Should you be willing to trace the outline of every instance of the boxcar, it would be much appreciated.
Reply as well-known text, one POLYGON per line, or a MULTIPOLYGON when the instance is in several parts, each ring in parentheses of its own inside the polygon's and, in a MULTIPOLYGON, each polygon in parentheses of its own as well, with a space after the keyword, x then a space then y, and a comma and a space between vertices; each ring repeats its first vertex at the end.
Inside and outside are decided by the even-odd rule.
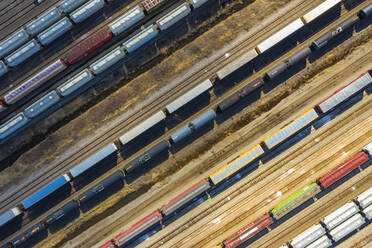
POLYGON ((36 35, 52 24, 54 23, 61 18, 61 14, 58 9, 55 7, 47 11, 27 25, 26 24, 26 28, 27 32, 33 35, 36 35))
POLYGON ((70 177, 66 174, 63 175, 54 180, 50 183, 34 193, 33 194, 22 201, 22 205, 23 209, 27 210, 33 207, 41 201, 43 200, 52 194, 59 189, 70 183, 70 177))
POLYGON ((87 171, 88 170, 92 168, 98 163, 103 160, 115 153, 118 150, 114 143, 111 143, 89 157, 71 169, 70 170, 69 172, 72 177, 75 178, 81 175, 87 171))
POLYGON ((189 1, 192 6, 194 7, 192 8, 198 8, 208 1, 210 0, 191 0, 189 1))
POLYGON ((19 113, 0 126, 0 140, 3 139, 7 138, 7 137, 15 132, 28 123, 29 120, 28 120, 23 113, 19 113))
POLYGON ((132 161, 125 165, 124 169, 126 173, 130 173, 135 170, 139 168, 155 158, 160 154, 168 150, 169 146, 169 144, 167 141, 163 140, 150 149, 134 159, 132 161))
POLYGON ((69 95, 77 90, 89 82, 94 78, 93 74, 87 69, 85 69, 73 77, 57 88, 58 92, 64 97, 69 95))
POLYGON ((186 3, 184 3, 180 5, 180 6, 168 13, 164 16, 158 20, 156 22, 160 30, 165 30, 167 29, 185 17, 189 14, 191 10, 188 4, 186 3))
POLYGON ((368 5, 367 6, 360 10, 358 14, 361 19, 364 19, 372 15, 372 3, 368 5))
POLYGON ((12 240, 12 244, 14 248, 27 247, 29 247, 29 241, 30 243, 33 239, 37 239, 38 235, 41 235, 42 232, 46 231, 46 226, 42 223, 41 222, 36 224, 12 240))
POLYGON ((350 202, 345 204, 330 214, 323 218, 322 222, 323 222, 326 227, 330 230, 334 229, 337 226, 342 223, 349 218, 359 212, 359 208, 354 202, 350 202))
POLYGON ((3 101, 7 104, 12 104, 20 100, 25 96, 35 89, 40 86, 59 73, 67 68, 67 67, 61 58, 57 60, 42 70, 37 73, 20 85, 3 96, 3 101))
POLYGON ((148 130, 162 121, 166 118, 165 114, 161 111, 159 111, 129 131, 123 135, 119 138, 121 143, 125 145, 143 133, 148 130))
POLYGON ((144 7, 147 12, 150 12, 156 8, 165 1, 163 0, 143 0, 141 3, 143 7, 144 7))
POLYGON ((342 88, 338 90, 318 104, 315 107, 318 112, 324 114, 335 108, 338 105, 348 99, 355 94, 363 89, 367 86, 372 83, 372 78, 371 76, 368 72, 363 74, 342 88))
POLYGON ((368 220, 372 220, 372 206, 370 206, 366 208, 363 210, 363 212, 366 216, 368 220))
POLYGON ((197 97, 211 89, 213 85, 209 79, 207 79, 183 95, 179 97, 166 106, 166 111, 170 114, 174 113, 176 111, 197 97))
POLYGON ((185 205, 196 197, 207 191, 210 187, 210 185, 207 179, 204 179, 199 182, 182 193, 176 197, 171 200, 170 202, 165 205, 161 206, 161 211, 165 217, 170 215, 185 205))
POLYGON ((57 94, 56 91, 52 91, 28 107, 26 108, 24 112, 26 116, 30 118, 34 118, 52 106, 59 102, 60 98, 57 94))
POLYGON ((59 9, 63 12, 67 14, 68 13, 69 13, 87 1, 88 0, 63 0, 59 5, 59 9))
POLYGON ((36 53, 41 49, 41 47, 37 42, 35 39, 33 39, 15 51, 5 58, 5 62, 9 65, 8 66, 14 67, 20 64, 27 59, 36 53))
POLYGON ((264 151, 260 145, 256 144, 253 148, 241 154, 236 158, 232 161, 220 168, 220 169, 209 176, 212 182, 216 185, 245 166, 247 165, 254 160, 264 153, 264 151))
POLYGON ((141 220, 135 224, 130 228, 117 236, 114 239, 115 244, 119 247, 122 247, 130 241, 132 241, 134 238, 139 236, 139 235, 144 233, 145 231, 159 223, 162 219, 162 216, 158 209, 152 213, 141 220))
POLYGON ((265 214, 265 215, 244 227, 234 234, 225 240, 223 243, 226 248, 233 248, 237 247, 249 239, 257 234, 270 226, 273 222, 272 218, 267 214, 265 214))
POLYGON ((13 34, 8 38, 0 43, 0 57, 2 57, 10 53, 17 48, 23 44, 27 41, 29 37, 25 30, 23 29, 21 29, 13 34))
POLYGON ((37 36, 37 37, 41 44, 45 46, 49 44, 56 39, 61 36, 72 28, 72 24, 70 20, 66 17, 64 17, 64 18, 54 24, 45 30, 37 36))
POLYGON ((136 23, 138 22, 146 16, 140 6, 139 7, 138 5, 125 13, 114 21, 108 25, 112 33, 117 36, 118 35, 128 29, 136 23))
POLYGON ((366 208, 370 205, 372 205, 372 187, 370 188, 361 194, 357 197, 357 200, 362 209, 366 208))
POLYGON ((325 235, 323 236, 312 243, 305 248, 327 248, 331 246, 332 245, 332 241, 325 235))
POLYGON ((316 240, 326 234, 326 232, 324 228, 319 224, 318 224, 309 228, 294 238, 292 240, 290 243, 293 248, 303 248, 308 246, 308 245, 316 240))
POLYGON ((113 50, 92 64, 89 67, 92 72, 97 75, 103 72, 108 69, 126 56, 122 48, 121 47, 117 47, 117 48, 113 50))
POLYGON ((191 135, 193 131, 192 130, 189 126, 189 123, 181 128, 175 131, 170 137, 170 141, 174 144, 176 144, 180 142, 186 138, 187 137, 191 135))
POLYGON ((0 216, 0 228, 2 228, 10 222, 12 221, 22 214, 21 210, 17 207, 16 207, 7 211, 0 216))
POLYGON ((8 69, 8 68, 3 61, 0 61, 0 76, 1 76, 7 73, 8 69))
POLYGON ((105 4, 104 0, 91 0, 86 3, 74 11, 69 15, 71 20, 75 23, 79 23, 83 21, 98 11, 103 8, 105 4))
POLYGON ((75 212, 79 211, 79 208, 77 203, 74 199, 63 206, 59 209, 54 212, 45 219, 45 223, 49 226, 52 226, 63 221, 70 216, 75 212))
POLYGON ((150 26, 146 28, 131 38, 127 41, 123 43, 124 48, 125 48, 128 53, 132 53, 133 52, 154 38, 158 35, 158 31, 155 26, 156 25, 150 25, 150 26))
POLYGON ((344 237, 346 236, 357 229, 365 223, 365 219, 359 214, 356 214, 338 226, 334 229, 329 232, 329 233, 334 241, 336 242, 340 240, 344 237))
POLYGON ((320 16, 324 14, 340 3, 341 3, 342 0, 326 0, 315 8, 313 9, 302 17, 303 22, 306 24, 316 19, 320 16))
POLYGON ((367 154, 363 152, 359 152, 344 162, 337 166, 319 179, 319 183, 320 183, 322 187, 327 188, 355 169, 363 164, 369 160, 369 158, 367 154))

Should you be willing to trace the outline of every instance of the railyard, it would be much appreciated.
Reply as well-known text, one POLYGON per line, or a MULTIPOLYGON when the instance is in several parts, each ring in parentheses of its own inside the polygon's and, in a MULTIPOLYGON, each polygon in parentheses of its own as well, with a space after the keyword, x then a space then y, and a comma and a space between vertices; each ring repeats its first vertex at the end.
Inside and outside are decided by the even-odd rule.
MULTIPOLYGON (((212 247, 242 227, 244 223, 248 223, 266 211, 283 197, 311 182, 332 168, 344 158, 341 154, 357 152, 364 145, 371 142, 371 95, 365 95, 363 99, 318 130, 312 131, 310 135, 269 161, 259 165, 257 169, 218 195, 207 200, 140 244, 139 247, 212 247), (273 187, 280 192, 268 200, 266 192, 272 193, 273 187), (329 163, 323 168, 322 159, 329 163), (257 209, 253 215, 252 208, 257 209), (286 177, 280 176, 283 172, 286 177), (247 206, 251 209, 247 212, 247 206), (302 168, 306 166, 306 171, 302 168)), ((145 194, 123 208, 120 218, 111 216, 96 225, 93 230, 89 229, 75 239, 67 242, 66 247, 90 247, 102 240, 107 240, 139 220, 139 216, 144 216, 149 210, 158 208, 169 199, 181 192, 187 185, 188 180, 195 182, 203 178, 221 165, 218 161, 238 152, 238 148, 256 143, 328 95, 370 68, 371 54, 372 47, 370 41, 360 46, 355 43, 359 48, 339 63, 323 72, 319 68, 315 82, 300 87, 279 104, 236 132, 231 134, 223 141, 225 148, 219 151, 214 147, 203 156, 209 162, 207 166, 198 165, 193 159, 189 171, 179 170, 172 178, 171 182, 164 182, 165 177, 145 194), (174 180, 185 182, 174 188, 174 180), (149 196, 148 203, 137 204, 149 196), (163 194, 165 188, 173 188, 173 190, 163 194), (214 160, 207 156, 218 154, 214 160), (324 83, 331 79, 333 84, 324 83), (113 218, 122 220, 113 222, 113 218), (159 191, 153 193, 154 188, 159 191), (194 177, 197 171, 198 177, 194 177)), ((212 106, 214 109, 217 103, 258 76, 263 76, 265 72, 273 68, 279 63, 307 45, 309 41, 317 38, 332 28, 332 24, 305 41, 259 72, 248 78, 242 83, 218 96, 211 92, 209 106, 199 109, 198 114, 185 119, 178 126, 183 126, 212 106)), ((337 207, 349 199, 337 197, 337 193, 352 187, 357 188, 350 197, 367 188, 370 168, 366 169, 319 200, 330 203, 324 199, 337 199, 337 207)), ((297 215, 273 230, 283 235, 278 240, 269 243, 272 232, 251 244, 253 248, 257 245, 265 247, 279 246, 300 232, 298 228, 290 232, 284 231, 288 221, 296 221, 297 215)), ((43 247, 60 246, 77 234, 67 232, 67 237, 60 236, 53 240, 54 235, 39 244, 43 247)), ((290 83, 283 85, 278 85, 276 89, 261 92, 262 99, 248 107, 256 108, 271 94, 280 94, 290 83)), ((125 160, 119 159, 118 164, 120 168, 127 162, 169 135, 166 131, 165 135, 161 136, 144 148, 125 160)), ((317 215, 304 215, 300 212, 301 216, 306 216, 302 230, 320 220, 318 216, 329 213, 328 208, 317 215)), ((357 13, 358 8, 347 12, 343 10, 340 18, 335 21, 340 22, 357 13)), ((170 161, 163 162, 168 166, 177 161, 186 150, 170 155, 170 161)), ((42 219, 79 193, 73 193, 70 197, 41 216, 42 219)), ((153 168, 150 177, 160 177, 153 168)), ((115 168, 102 175, 98 180, 112 173, 115 168)), ((86 225, 90 222, 88 215, 83 217, 86 225)), ((78 192, 82 192, 95 183, 91 183, 78 192)), ((369 38, 370 28, 363 31, 369 38)), ((243 118, 244 114, 232 117, 232 119, 243 118)), ((135 182, 131 187, 141 186, 139 182, 135 182)), ((309 10, 305 8, 302 13, 294 10, 299 15, 309 10)), ((288 13, 293 19, 299 16, 288 13)), ((317 200, 310 208, 319 205, 317 200)), ((366 1, 360 7, 365 6, 370 2, 366 1)), ((232 159, 228 157, 222 164, 232 159)), ((73 223, 66 228, 74 228, 73 223)), ((99 139, 97 143, 106 144, 99 139)), ((30 223, 19 232, 29 227, 30 223)), ((276 32, 276 27, 270 32, 276 32)), ((94 211, 87 213, 94 215, 94 211)), ((312 66, 316 67, 317 62, 312 66)))

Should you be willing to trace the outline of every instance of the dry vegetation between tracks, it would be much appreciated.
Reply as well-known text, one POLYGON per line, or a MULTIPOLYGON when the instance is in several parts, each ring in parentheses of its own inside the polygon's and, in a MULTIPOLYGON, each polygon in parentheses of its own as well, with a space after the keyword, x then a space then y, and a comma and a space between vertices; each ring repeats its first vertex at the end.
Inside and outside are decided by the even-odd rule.
MULTIPOLYGON (((233 119, 221 125, 205 135, 203 138, 198 140, 178 153, 175 161, 167 161, 153 169, 139 180, 128 186, 108 199, 103 203, 83 215, 76 221, 54 235, 49 236, 47 239, 40 243, 38 247, 59 247, 89 228, 95 223, 105 218, 124 206, 137 197, 144 193, 155 184, 162 181, 182 168, 193 159, 197 158, 210 149, 217 143, 248 124, 257 117, 263 114, 274 107, 281 101, 303 86, 309 83, 322 72, 339 62, 342 63, 343 59, 357 48, 362 48, 367 42, 369 47, 372 36, 372 26, 363 31, 357 36, 353 37, 342 44, 298 74, 280 86, 269 94, 265 95, 254 105, 235 115, 233 119)), ((215 153, 213 157, 209 158, 207 162, 195 169, 194 173, 201 173, 209 169, 214 165, 213 161, 218 160, 226 154, 229 150, 233 150, 243 142, 241 139, 226 146, 226 148, 215 153)))

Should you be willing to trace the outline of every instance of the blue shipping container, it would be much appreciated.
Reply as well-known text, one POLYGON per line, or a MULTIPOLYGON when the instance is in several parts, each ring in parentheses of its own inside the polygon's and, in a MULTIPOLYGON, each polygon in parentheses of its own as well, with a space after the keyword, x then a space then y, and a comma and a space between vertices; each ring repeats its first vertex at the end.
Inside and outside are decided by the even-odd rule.
POLYGON ((121 47, 118 47, 97 61, 90 65, 90 68, 93 73, 97 75, 103 72, 115 64, 120 60, 124 58, 125 54, 121 47))
POLYGON ((0 61, 0 76, 4 75, 8 70, 8 69, 4 62, 2 61, 0 61))
POLYGON ((70 20, 66 17, 65 17, 53 25, 48 28, 37 36, 38 39, 42 45, 47 45, 68 31, 72 28, 72 24, 70 20))
POLYGON ((94 77, 91 72, 87 69, 84 70, 57 88, 58 92, 63 96, 67 96, 75 91, 81 87, 86 84, 94 78, 94 77))
POLYGON ((23 44, 27 41, 29 37, 25 30, 23 29, 20 30, 13 34, 8 38, 0 43, 0 57, 2 57, 8 54, 23 44))
POLYGON ((152 25, 143 30, 127 41, 123 43, 124 48, 130 53, 133 52, 158 35, 158 32, 155 26, 156 25, 152 25))
POLYGON ((82 174, 94 166, 98 163, 112 154, 117 151, 117 146, 116 148, 115 144, 111 143, 102 149, 86 159, 82 162, 70 170, 70 173, 73 178, 75 178, 82 174))
POLYGON ((0 126, 0 139, 4 139, 6 138, 17 130, 24 126, 28 121, 28 120, 23 113, 20 113, 15 116, 0 126))
POLYGON ((126 30, 145 17, 145 15, 143 11, 139 5, 137 5, 137 6, 125 13, 120 17, 113 22, 109 24, 109 28, 113 34, 117 36, 118 35, 126 30))
POLYGON ((104 0, 91 0, 85 4, 70 14, 70 19, 75 23, 79 23, 83 21, 104 7, 105 3, 104 0))
POLYGON ((188 125, 186 125, 178 130, 170 136, 171 141, 176 144, 187 137, 192 134, 192 130, 190 129, 188 125))
POLYGON ((191 122, 190 124, 194 130, 198 130, 199 129, 203 126, 207 124, 207 123, 212 121, 216 118, 216 114, 214 110, 209 110, 197 118, 192 121, 191 122))
POLYGON ((63 0, 59 6, 59 8, 62 12, 66 13, 69 13, 74 10, 82 4, 88 0, 63 0))
POLYGON ((37 42, 35 39, 33 39, 15 51, 5 58, 5 62, 10 66, 14 67, 20 64, 27 59, 36 53, 41 49, 41 47, 37 42))
POLYGON ((27 108, 26 108, 24 112, 27 117, 32 118, 36 117, 38 115, 52 106, 57 103, 60 99, 61 98, 57 95, 56 91, 52 91, 27 108))
POLYGON ((26 210, 32 207, 36 204, 50 195, 57 190, 69 183, 70 179, 70 178, 67 174, 63 174, 65 175, 61 176, 39 190, 24 200, 22 201, 22 205, 24 208, 26 210))
POLYGON ((46 12, 44 14, 37 18, 26 26, 26 29, 30 34, 35 35, 36 35, 52 24, 54 23, 61 18, 61 14, 60 13, 56 7, 53 8, 46 12))

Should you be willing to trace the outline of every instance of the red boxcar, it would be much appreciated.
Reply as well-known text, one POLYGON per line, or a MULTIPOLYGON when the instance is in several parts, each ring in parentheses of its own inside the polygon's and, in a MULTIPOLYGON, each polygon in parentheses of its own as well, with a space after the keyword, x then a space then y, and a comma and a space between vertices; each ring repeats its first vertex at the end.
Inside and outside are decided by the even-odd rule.
POLYGON ((141 2, 146 11, 149 12, 156 8, 156 7, 164 2, 164 0, 144 0, 141 2))
POLYGON ((350 158, 344 162, 337 166, 319 179, 319 183, 325 188, 329 187, 330 186, 349 173, 361 165, 369 160, 368 155, 364 152, 358 152, 358 153, 354 155, 350 158))
POLYGON ((83 58, 84 57, 93 52, 98 48, 109 41, 112 37, 110 30, 106 27, 95 33, 66 52, 64 56, 66 60, 69 64, 73 64, 77 62, 83 58))
POLYGON ((271 225, 273 221, 269 214, 265 214, 265 215, 244 227, 224 241, 223 244, 224 244, 226 248, 234 248, 240 245, 255 235, 271 225))
POLYGON ((98 248, 116 248, 115 243, 114 245, 113 241, 108 241, 108 242, 98 248))

